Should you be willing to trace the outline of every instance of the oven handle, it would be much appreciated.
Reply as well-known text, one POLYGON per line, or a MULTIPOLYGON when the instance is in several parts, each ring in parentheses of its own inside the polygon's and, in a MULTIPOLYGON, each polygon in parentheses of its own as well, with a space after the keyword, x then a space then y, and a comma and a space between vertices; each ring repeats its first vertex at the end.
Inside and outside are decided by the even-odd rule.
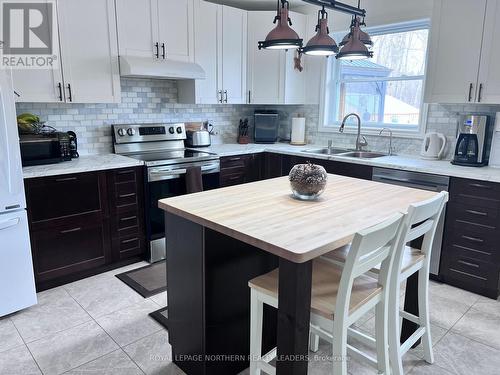
MULTIPOLYGON (((149 182, 161 180, 166 180, 178 178, 182 175, 187 174, 187 168, 171 169, 151 168, 149 171, 149 182)), ((220 163, 215 163, 217 164, 212 164, 201 166, 202 174, 218 173, 220 170, 220 163)))

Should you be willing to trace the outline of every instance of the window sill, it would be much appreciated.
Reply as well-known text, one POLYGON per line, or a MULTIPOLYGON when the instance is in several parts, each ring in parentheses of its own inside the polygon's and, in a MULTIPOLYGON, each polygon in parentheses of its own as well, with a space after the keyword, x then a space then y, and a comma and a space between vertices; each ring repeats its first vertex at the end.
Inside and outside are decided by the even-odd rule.
MULTIPOLYGON (((423 131, 406 131, 392 130, 391 128, 392 132, 392 136, 395 138, 418 139, 423 139, 424 135, 423 131)), ((388 137, 390 136, 388 131, 384 131, 381 135, 380 132, 383 128, 365 128, 361 127, 361 134, 367 136, 373 136, 388 137)), ((324 133, 339 133, 340 124, 326 127, 319 127, 317 132, 324 133)), ((357 135, 357 128, 348 127, 346 126, 344 130, 343 134, 357 135)))

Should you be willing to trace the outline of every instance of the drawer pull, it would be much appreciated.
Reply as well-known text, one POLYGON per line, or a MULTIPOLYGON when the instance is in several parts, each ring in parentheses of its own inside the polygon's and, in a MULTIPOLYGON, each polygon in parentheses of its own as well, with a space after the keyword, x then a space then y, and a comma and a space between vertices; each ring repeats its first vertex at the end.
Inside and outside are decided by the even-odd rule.
POLYGON ((241 160, 241 157, 233 157, 228 160, 232 161, 237 161, 241 160))
POLYGON ((61 178, 54 180, 57 182, 62 182, 73 181, 77 180, 77 177, 70 177, 66 178, 61 178))
POLYGON ((460 260, 458 260, 458 263, 468 266, 476 268, 480 268, 480 266, 476 264, 460 260))
POLYGON ((137 218, 137 216, 129 216, 131 217, 120 218, 120 220, 121 222, 126 221, 132 220, 137 218))
POLYGON ((237 180, 241 178, 241 176, 233 176, 228 178, 230 179, 228 180, 234 181, 232 180, 237 180))
POLYGON ((466 212, 474 215, 483 216, 488 216, 488 214, 487 213, 474 210, 466 210, 466 212))
POLYGON ((117 174, 120 175, 134 173, 134 170, 126 170, 122 171, 118 171, 117 174))
POLYGON ((464 235, 460 236, 464 239, 469 240, 474 242, 483 243, 484 241, 485 240, 478 238, 464 235))
POLYGON ((491 186, 477 183, 470 183, 469 186, 472 187, 486 189, 491 189, 491 186))
POLYGON ((81 227, 77 227, 77 228, 70 229, 68 230, 64 230, 59 233, 64 234, 65 234, 81 231, 82 228, 81 227))
POLYGON ((121 241, 122 244, 127 244, 133 242, 138 241, 138 238, 136 237, 131 239, 121 241))
POLYGON ((125 198, 129 197, 134 196, 137 194, 135 193, 130 193, 128 194, 123 194, 119 195, 119 198, 125 198))
POLYGON ((478 279, 485 281, 487 281, 487 279, 483 277, 475 275, 452 268, 450 268, 450 271, 456 272, 456 273, 470 277, 478 279))

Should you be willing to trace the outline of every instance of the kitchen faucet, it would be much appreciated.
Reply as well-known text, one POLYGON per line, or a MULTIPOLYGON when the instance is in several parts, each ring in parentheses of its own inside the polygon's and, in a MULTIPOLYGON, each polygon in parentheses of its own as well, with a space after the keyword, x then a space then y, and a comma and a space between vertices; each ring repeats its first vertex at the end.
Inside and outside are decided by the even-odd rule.
POLYGON ((350 113, 343 118, 341 125, 339 129, 339 132, 343 133, 345 125, 347 119, 353 116, 356 117, 358 130, 357 129, 356 147, 356 151, 362 151, 362 148, 368 146, 368 143, 366 139, 362 134, 361 136, 361 120, 359 116, 355 113, 350 113))
POLYGON ((385 131, 389 132, 390 136, 389 143, 389 150, 388 155, 391 156, 393 155, 393 148, 392 144, 393 138, 393 133, 391 129, 387 128, 383 128, 379 133, 379 137, 385 131))

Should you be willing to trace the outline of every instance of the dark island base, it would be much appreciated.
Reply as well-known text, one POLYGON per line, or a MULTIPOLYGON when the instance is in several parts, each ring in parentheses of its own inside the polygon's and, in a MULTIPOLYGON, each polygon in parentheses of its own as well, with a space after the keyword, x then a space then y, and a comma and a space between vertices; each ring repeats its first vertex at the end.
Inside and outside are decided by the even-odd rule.
MULTIPOLYGON (((278 258, 261 250, 172 214, 166 213, 168 317, 169 340, 172 347, 173 362, 189 375, 230 374, 237 374, 249 366, 250 291, 248 285, 250 279, 270 271, 278 266, 278 258)), ((265 306, 263 337, 263 354, 276 346, 277 314, 275 309, 265 306)))

